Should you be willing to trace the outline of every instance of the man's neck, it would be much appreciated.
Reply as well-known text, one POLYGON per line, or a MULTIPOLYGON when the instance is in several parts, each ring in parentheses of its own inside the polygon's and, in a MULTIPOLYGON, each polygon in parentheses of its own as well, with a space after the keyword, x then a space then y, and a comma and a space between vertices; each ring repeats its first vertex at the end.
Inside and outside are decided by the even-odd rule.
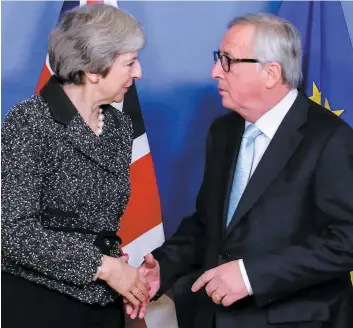
POLYGON ((279 103, 291 90, 291 88, 285 85, 281 85, 276 88, 271 90, 266 90, 266 94, 262 97, 261 106, 261 108, 246 111, 246 115, 243 116, 244 119, 249 122, 253 123, 255 122, 279 103))

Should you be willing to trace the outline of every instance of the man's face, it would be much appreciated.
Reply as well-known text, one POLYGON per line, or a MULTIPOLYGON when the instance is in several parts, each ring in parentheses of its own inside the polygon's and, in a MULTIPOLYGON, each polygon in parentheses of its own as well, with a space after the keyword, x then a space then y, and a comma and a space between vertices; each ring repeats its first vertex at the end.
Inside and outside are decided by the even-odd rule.
MULTIPOLYGON (((224 72, 219 59, 215 64, 211 72, 212 77, 218 81, 218 86, 222 99, 223 106, 242 114, 247 111, 256 109, 261 100, 261 94, 264 88, 264 81, 265 77, 262 68, 256 63, 246 63, 242 62, 236 63, 231 63, 229 72, 224 72)), ((221 42, 219 49, 221 55, 224 54, 231 58, 242 58, 255 59, 253 53, 252 44, 255 33, 255 27, 251 25, 235 25, 226 32, 221 42)))

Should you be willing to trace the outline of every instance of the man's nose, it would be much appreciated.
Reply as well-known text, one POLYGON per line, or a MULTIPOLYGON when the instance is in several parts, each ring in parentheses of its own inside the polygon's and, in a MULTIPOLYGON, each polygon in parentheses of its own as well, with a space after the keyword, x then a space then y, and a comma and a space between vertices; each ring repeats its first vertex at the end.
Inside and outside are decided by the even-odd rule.
POLYGON ((214 79, 222 78, 223 70, 221 66, 220 60, 218 59, 213 66, 212 70, 211 71, 211 77, 214 79))

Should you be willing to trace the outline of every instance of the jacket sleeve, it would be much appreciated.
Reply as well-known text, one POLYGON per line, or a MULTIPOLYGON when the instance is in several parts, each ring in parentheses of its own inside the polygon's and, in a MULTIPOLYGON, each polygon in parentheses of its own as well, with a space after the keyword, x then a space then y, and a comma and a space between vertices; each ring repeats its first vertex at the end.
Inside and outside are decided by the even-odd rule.
POLYGON ((212 150, 212 138, 213 124, 208 134, 206 146, 206 162, 203 180, 196 201, 196 210, 193 215, 183 219, 177 230, 172 237, 168 240, 159 248, 152 252, 155 258, 159 261, 161 270, 161 286, 157 298, 170 288, 175 281, 180 277, 198 268, 203 263, 203 259, 206 241, 205 240, 205 224, 204 220, 206 216, 204 212, 204 205, 205 199, 204 194, 205 186, 207 179, 208 165, 212 150))
POLYGON ((93 245, 93 235, 91 243, 86 237, 78 233, 69 233, 44 229, 40 222, 41 191, 45 168, 43 164, 43 158, 45 154, 45 144, 41 129, 41 123, 34 123, 37 118, 29 117, 15 107, 8 115, 4 123, 2 131, 2 214, 1 218, 2 230, 2 257, 17 264, 56 279, 79 285, 91 282, 97 268, 101 263, 102 254, 98 248, 93 245))
POLYGON ((244 259, 244 264, 258 305, 263 306, 285 298, 298 291, 342 276, 346 274, 348 279, 349 271, 353 270, 353 131, 345 124, 335 130, 322 151, 314 179, 315 207, 329 219, 329 223, 322 234, 308 237, 304 243, 299 245, 293 245, 261 258, 244 259))

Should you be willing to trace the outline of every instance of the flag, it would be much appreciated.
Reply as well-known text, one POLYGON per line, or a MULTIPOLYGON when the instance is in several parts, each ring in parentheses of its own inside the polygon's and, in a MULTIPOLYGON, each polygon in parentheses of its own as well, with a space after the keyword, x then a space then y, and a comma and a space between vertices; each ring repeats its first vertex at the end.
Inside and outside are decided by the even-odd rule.
MULTIPOLYGON (((283 1, 278 11, 278 16, 286 19, 295 25, 301 33, 303 45, 303 87, 308 97, 345 120, 349 125, 353 126, 353 49, 341 3, 338 1, 333 2, 325 1, 321 2, 313 1, 309 1, 303 2, 299 1, 291 2, 283 1)), ((353 272, 351 272, 352 284, 353 282, 353 272)))
MULTIPOLYGON (((136 267, 142 263, 144 255, 150 252, 159 246, 164 242, 164 232, 162 223, 160 201, 152 159, 142 114, 138 98, 135 83, 126 94, 123 102, 119 103, 113 103, 112 106, 130 115, 133 123, 134 136, 132 151, 132 159, 130 169, 131 195, 125 211, 121 219, 119 234, 123 242, 123 251, 129 254, 129 263, 136 267)), ((177 324, 174 303, 168 296, 164 295, 156 302, 150 304, 146 313, 145 320, 128 321, 127 327, 146 328, 163 328, 168 327, 173 328, 177 328, 177 324)), ((47 55, 39 80, 36 90, 36 94, 40 93, 41 88, 45 85, 53 73, 50 67, 47 55)), ((59 20, 66 11, 80 5, 92 3, 96 1, 84 1, 64 1, 60 15, 59 20)), ((117 2, 106 0, 96 2, 103 2, 117 6, 117 2)))

